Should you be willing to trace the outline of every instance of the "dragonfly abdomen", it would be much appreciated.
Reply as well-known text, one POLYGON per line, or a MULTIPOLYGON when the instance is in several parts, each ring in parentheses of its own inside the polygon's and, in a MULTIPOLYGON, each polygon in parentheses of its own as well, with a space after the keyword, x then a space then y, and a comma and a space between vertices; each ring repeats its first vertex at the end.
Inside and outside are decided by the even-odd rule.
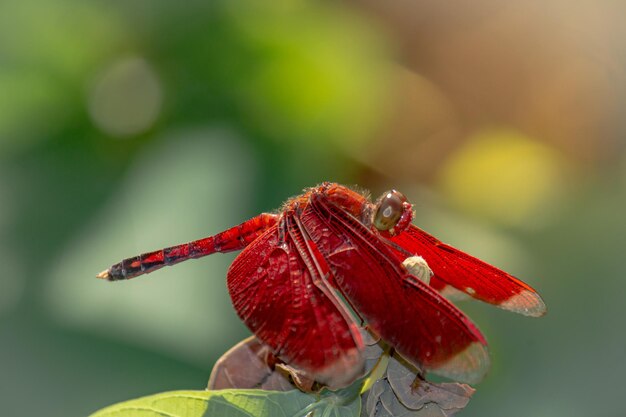
POLYGON ((173 265, 186 260, 206 256, 217 252, 224 253, 242 249, 257 238, 266 230, 277 222, 278 216, 274 214, 263 213, 239 225, 226 230, 213 236, 182 244, 146 253, 125 259, 97 275, 97 277, 111 281, 124 280, 155 271, 165 266, 173 265))

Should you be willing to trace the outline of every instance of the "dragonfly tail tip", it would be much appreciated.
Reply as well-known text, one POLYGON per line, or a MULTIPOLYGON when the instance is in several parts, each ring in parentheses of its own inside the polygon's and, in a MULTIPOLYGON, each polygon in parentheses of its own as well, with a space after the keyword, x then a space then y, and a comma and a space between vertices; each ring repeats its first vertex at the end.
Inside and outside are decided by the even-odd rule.
POLYGON ((111 277, 108 269, 104 271, 103 271, 96 275, 96 278, 108 280, 110 280, 110 276, 111 277))

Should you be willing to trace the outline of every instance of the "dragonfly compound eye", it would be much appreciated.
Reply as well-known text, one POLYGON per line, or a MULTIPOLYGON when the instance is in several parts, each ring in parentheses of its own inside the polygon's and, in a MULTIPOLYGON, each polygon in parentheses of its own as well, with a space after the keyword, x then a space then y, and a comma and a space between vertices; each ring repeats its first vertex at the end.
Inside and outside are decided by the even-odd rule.
POLYGON ((380 231, 389 231, 397 225, 405 211, 405 207, 408 203, 406 197, 401 193, 395 190, 392 190, 387 192, 378 200, 373 220, 374 226, 380 231))

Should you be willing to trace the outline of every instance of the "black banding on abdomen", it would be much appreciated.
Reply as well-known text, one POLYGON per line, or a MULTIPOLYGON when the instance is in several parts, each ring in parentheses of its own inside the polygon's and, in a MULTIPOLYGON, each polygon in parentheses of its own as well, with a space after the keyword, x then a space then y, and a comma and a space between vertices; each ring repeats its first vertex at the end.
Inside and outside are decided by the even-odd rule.
POLYGON ((107 280, 112 281, 122 280, 126 279, 124 268, 121 262, 110 267, 108 271, 108 275, 106 277, 107 280))

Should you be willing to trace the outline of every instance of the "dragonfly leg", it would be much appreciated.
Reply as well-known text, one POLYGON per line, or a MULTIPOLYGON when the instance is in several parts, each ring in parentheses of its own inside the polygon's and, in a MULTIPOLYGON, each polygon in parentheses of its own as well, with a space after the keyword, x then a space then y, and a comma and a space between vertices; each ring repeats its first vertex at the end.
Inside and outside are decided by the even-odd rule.
POLYGON ((128 279, 152 272, 165 266, 173 265, 186 260, 198 258, 219 252, 224 253, 243 249, 268 229, 276 224, 279 216, 275 214, 263 213, 231 228, 212 236, 186 243, 146 253, 125 259, 97 275, 98 278, 114 281, 128 279))

